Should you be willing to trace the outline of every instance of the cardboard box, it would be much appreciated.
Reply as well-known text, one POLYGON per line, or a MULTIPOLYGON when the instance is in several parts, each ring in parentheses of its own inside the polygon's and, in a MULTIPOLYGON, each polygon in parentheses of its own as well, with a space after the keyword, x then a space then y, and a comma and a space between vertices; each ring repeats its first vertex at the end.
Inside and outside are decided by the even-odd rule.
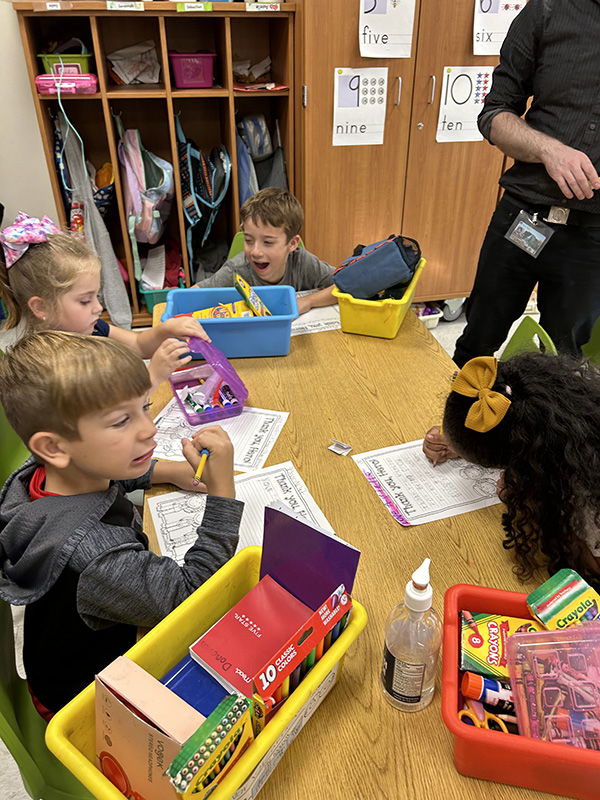
POLYGON ((181 746, 205 722, 205 717, 190 706, 152 676, 127 657, 119 657, 98 675, 95 682, 96 731, 96 751, 97 763, 101 771, 125 795, 142 797, 146 800, 165 800, 176 795, 164 773, 168 766, 181 750, 181 746))

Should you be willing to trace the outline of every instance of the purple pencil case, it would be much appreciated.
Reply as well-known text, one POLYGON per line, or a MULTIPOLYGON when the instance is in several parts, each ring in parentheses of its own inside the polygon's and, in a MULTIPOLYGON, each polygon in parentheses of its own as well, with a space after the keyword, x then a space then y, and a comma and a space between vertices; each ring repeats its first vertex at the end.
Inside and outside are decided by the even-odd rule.
POLYGON ((189 341, 189 347, 194 359, 190 365, 175 371, 169 379, 176 399, 187 420, 193 425, 207 424, 241 414, 249 393, 240 377, 223 353, 211 343, 192 337, 189 341))

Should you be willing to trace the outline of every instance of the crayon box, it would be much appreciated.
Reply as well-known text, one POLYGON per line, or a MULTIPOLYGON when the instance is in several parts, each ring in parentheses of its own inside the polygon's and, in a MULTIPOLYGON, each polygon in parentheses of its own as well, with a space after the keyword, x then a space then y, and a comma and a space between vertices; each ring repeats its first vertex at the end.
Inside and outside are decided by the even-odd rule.
POLYGON ((517 632, 535 631, 542 630, 542 625, 529 619, 511 617, 502 614, 461 612, 460 616, 461 626, 461 643, 460 670, 476 672, 493 678, 508 679, 507 649, 506 648, 508 637, 517 632))
POLYGON ((600 619, 600 597, 578 573, 569 569, 562 569, 527 596, 527 604, 533 616, 548 630, 561 630, 577 623, 600 619))

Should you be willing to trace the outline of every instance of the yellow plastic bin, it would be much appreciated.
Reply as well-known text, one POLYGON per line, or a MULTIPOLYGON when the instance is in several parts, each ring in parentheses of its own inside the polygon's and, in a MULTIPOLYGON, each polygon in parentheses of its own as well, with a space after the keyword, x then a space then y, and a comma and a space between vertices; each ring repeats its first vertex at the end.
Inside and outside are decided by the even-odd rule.
POLYGON ((401 299, 368 300, 358 299, 349 294, 341 292, 335 287, 332 295, 338 299, 340 314, 341 327, 343 332, 393 339, 397 334, 401 324, 404 319, 413 299, 419 278, 426 263, 425 259, 421 258, 413 277, 401 299))
MULTIPOLYGON (((242 550, 176 609, 125 654, 155 677, 160 678, 188 653, 188 646, 230 609, 258 582, 262 548, 248 547, 242 550)), ((277 759, 262 759, 277 741, 278 750, 285 749, 298 732, 300 710, 309 702, 314 708, 322 701, 339 677, 345 652, 366 625, 367 616, 363 607, 353 599, 353 608, 349 623, 344 631, 302 681, 272 720, 252 743, 211 795, 211 800, 228 800, 247 781, 261 785, 271 772, 277 759)), ((97 769, 95 753, 95 728, 94 685, 91 684, 52 718, 47 728, 46 739, 48 747, 98 800, 123 800, 123 794, 97 769)))

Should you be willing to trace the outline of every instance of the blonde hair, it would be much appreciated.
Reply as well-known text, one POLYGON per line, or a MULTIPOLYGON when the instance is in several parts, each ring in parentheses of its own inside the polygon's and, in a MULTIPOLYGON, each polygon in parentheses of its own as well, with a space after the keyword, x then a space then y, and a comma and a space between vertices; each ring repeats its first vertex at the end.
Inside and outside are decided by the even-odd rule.
POLYGON ((288 191, 274 187, 270 187, 261 190, 244 202, 240 210, 241 224, 242 230, 245 221, 250 218, 256 224, 260 223, 284 229, 288 242, 295 236, 299 234, 304 221, 304 212, 297 198, 288 191))
POLYGON ((94 337, 81 334, 53 331, 44 331, 30 334, 19 341, 0 359, 0 399, 9 422, 26 445, 33 434, 39 431, 51 431, 72 440, 79 439, 78 422, 84 414, 107 409, 127 400, 143 396, 150 391, 151 383, 148 372, 141 357, 130 347, 105 337, 94 337))
POLYGON ((99 275, 101 267, 99 260, 93 251, 81 241, 69 234, 49 234, 48 241, 30 245, 26 251, 8 270, 3 262, 0 266, 0 297, 6 306, 7 314, 6 329, 14 328, 23 319, 28 330, 38 330, 49 325, 37 318, 29 307, 28 302, 33 296, 39 296, 51 307, 56 307, 61 296, 71 288, 82 275, 99 275))

